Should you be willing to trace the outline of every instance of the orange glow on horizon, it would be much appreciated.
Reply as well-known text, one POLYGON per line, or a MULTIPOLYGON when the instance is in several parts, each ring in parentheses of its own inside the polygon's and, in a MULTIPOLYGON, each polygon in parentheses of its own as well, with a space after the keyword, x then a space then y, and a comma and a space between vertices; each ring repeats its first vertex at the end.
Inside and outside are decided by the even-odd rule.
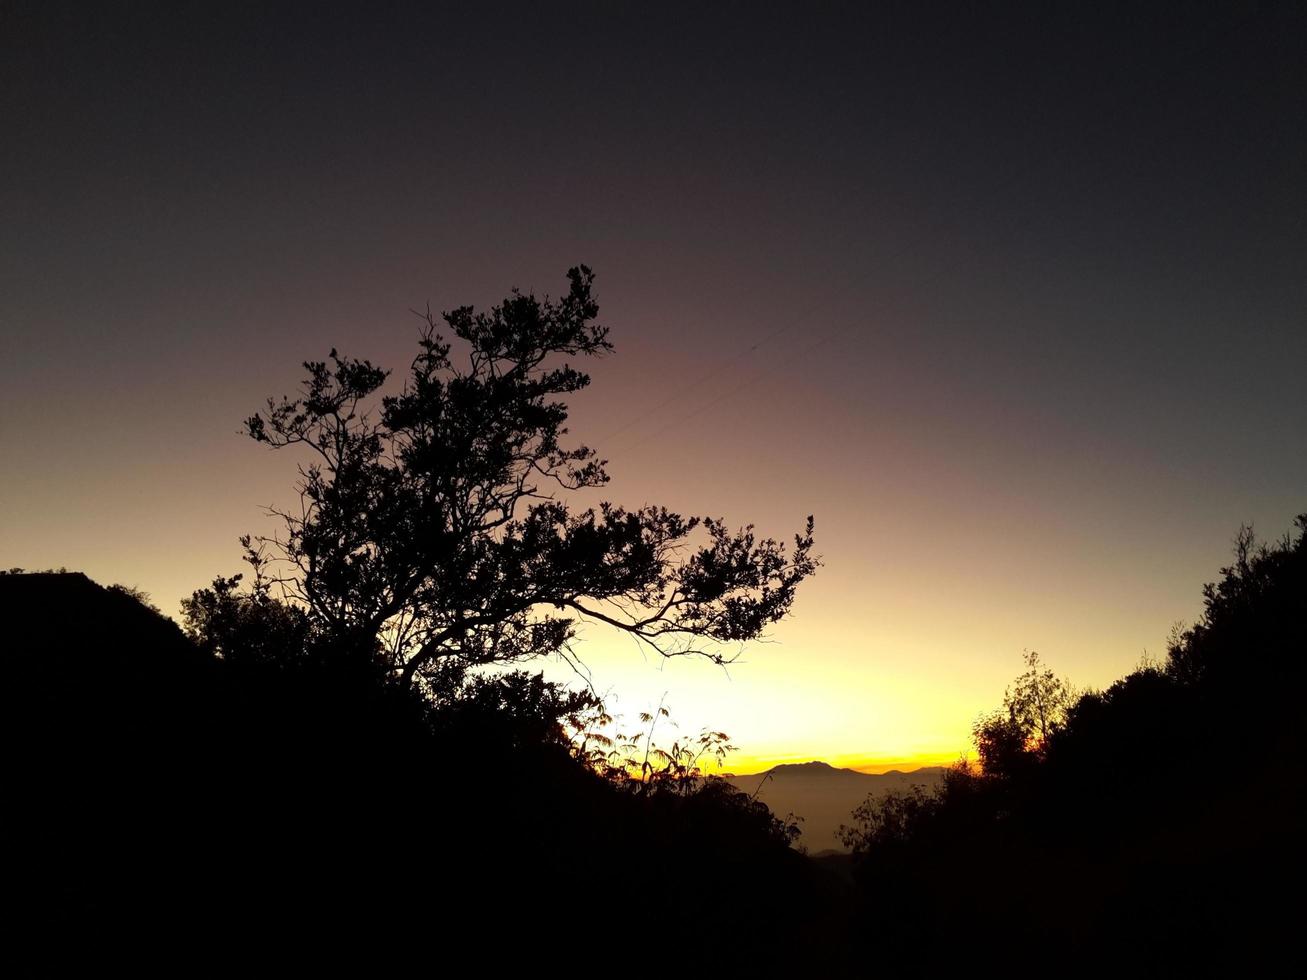
POLYGON ((813 762, 822 762, 835 768, 844 768, 867 774, 881 774, 892 771, 909 772, 926 767, 946 767, 957 763, 963 755, 961 751, 952 754, 928 753, 902 758, 889 759, 879 756, 835 754, 823 758, 809 755, 758 756, 744 753, 731 755, 719 773, 741 776, 763 773, 779 765, 792 765, 813 762))

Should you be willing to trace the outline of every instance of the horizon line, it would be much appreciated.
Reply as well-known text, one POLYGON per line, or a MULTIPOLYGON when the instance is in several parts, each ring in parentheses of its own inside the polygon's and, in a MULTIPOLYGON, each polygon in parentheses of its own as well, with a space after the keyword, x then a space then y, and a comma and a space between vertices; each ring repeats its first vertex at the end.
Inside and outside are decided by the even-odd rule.
POLYGON ((815 762, 821 763, 835 769, 845 769, 869 775, 881 775, 896 771, 907 773, 924 768, 945 767, 955 764, 965 757, 965 753, 925 753, 912 757, 886 760, 882 757, 866 756, 832 756, 842 762, 834 762, 812 756, 780 756, 744 761, 739 768, 733 768, 728 764, 721 767, 718 774, 737 776, 762 775, 782 765, 803 765, 815 762))

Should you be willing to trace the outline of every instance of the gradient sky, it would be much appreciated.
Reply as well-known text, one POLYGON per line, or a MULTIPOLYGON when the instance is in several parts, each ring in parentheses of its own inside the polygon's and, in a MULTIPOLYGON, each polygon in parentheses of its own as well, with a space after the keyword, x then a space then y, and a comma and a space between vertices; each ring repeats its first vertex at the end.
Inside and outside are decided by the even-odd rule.
POLYGON ((288 499, 295 463, 237 435, 241 420, 332 347, 402 369, 415 349, 414 307, 493 303, 511 287, 561 292, 568 265, 591 264, 617 353, 592 365, 593 387, 575 400, 573 431, 611 461, 610 500, 657 503, 788 536, 813 512, 825 567, 803 590, 792 617, 726 672, 701 662, 651 663, 627 639, 588 629, 579 650, 618 711, 631 716, 665 698, 683 728, 724 728, 742 748, 735 769, 810 758, 860 765, 948 761, 964 750, 975 714, 997 703, 1028 647, 1080 685, 1104 685, 1162 647, 1172 622, 1193 619, 1241 521, 1278 536, 1307 505, 1307 13, 1303 4, 591 4, 479 5, 476 12, 368 3, 342 14, 326 4, 3 5, 0 24, 0 565, 73 568, 147 590, 166 611, 217 574, 239 571, 238 534, 268 529, 259 507, 288 499))

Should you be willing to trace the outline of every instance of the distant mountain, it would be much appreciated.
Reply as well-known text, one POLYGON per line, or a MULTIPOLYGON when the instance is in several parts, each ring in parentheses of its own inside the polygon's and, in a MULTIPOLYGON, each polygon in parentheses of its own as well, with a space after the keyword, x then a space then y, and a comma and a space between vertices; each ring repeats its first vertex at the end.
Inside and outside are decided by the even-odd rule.
POLYGON ((763 773, 739 776, 731 775, 722 777, 738 790, 762 800, 779 817, 792 813, 802 818, 802 834, 797 843, 813 854, 846 850, 837 837, 838 826, 851 823, 851 812, 868 797, 920 785, 928 789, 938 784, 944 771, 944 767, 926 767, 907 772, 895 770, 882 774, 868 774, 845 768, 837 768, 820 761, 779 765, 763 773))

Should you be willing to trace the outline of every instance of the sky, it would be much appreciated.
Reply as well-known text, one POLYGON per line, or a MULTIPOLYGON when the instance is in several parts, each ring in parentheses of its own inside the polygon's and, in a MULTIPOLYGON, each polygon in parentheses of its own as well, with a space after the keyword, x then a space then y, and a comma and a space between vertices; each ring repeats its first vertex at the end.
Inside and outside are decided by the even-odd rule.
POLYGON ((788 537, 813 513, 824 567, 802 590, 791 616, 725 670, 700 661, 653 662, 628 639, 587 627, 576 650, 614 709, 628 718, 666 702, 682 732, 726 730, 739 748, 728 765, 741 772, 808 758, 875 770, 951 761, 966 750, 974 717, 999 703, 1027 648, 1079 685, 1101 687, 1163 649, 1172 623, 1194 620, 1242 522, 1278 537, 1307 506, 1307 14, 1302 4, 487 4, 456 11, 433 4, 254 4, 84 5, 5 3, 0 24, 0 566, 65 567, 144 589, 170 615, 191 591, 240 568, 239 534, 271 530, 262 508, 290 499, 295 464, 238 434, 244 417, 300 381, 300 362, 333 348, 402 370, 416 349, 415 308, 492 304, 512 287, 559 294, 569 266, 588 263, 616 352, 590 365, 593 384, 573 401, 572 432, 610 461, 609 500, 659 504, 788 537))

